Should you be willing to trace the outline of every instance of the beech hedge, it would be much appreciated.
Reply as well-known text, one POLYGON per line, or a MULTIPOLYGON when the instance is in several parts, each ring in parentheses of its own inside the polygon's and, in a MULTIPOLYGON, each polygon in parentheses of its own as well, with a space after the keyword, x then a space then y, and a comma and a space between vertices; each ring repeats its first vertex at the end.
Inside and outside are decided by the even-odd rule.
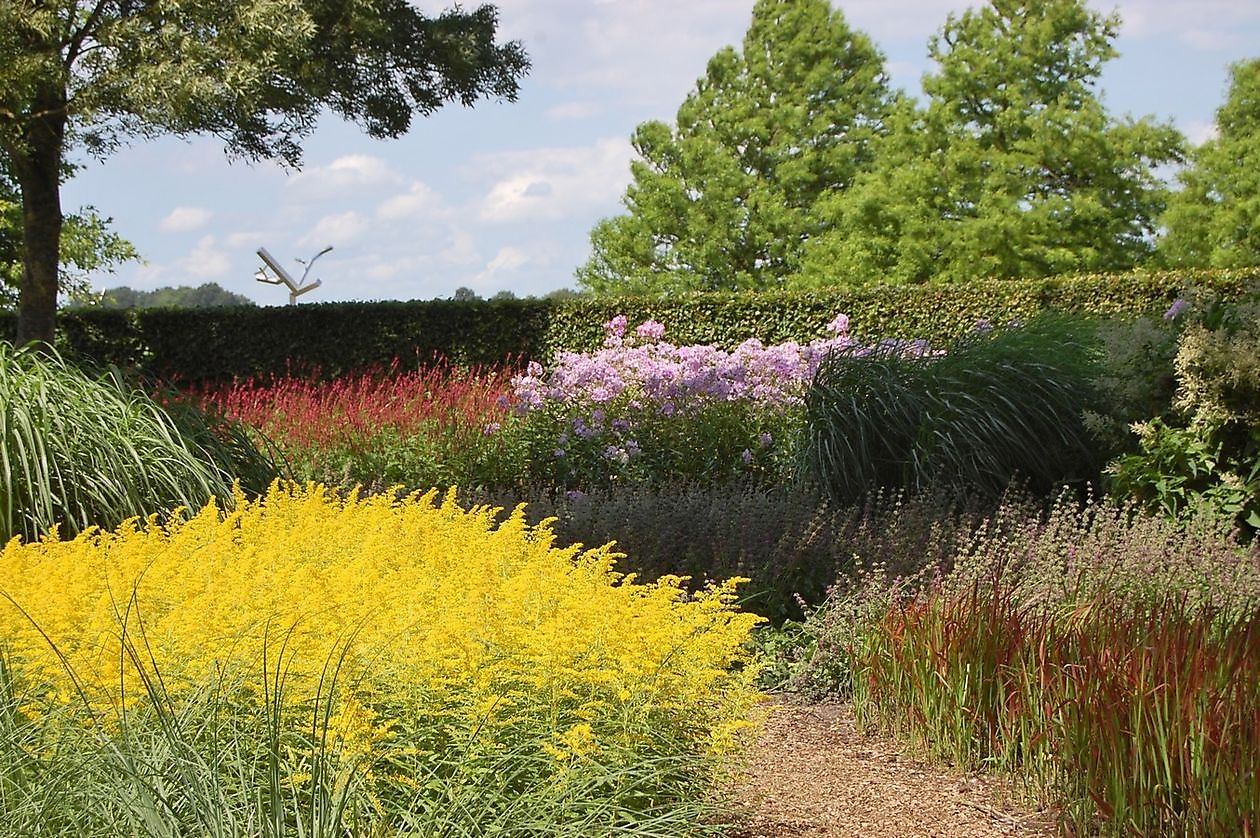
MULTIPOLYGON (((1043 309, 1098 314, 1158 314, 1189 287, 1208 287, 1229 298, 1240 295, 1248 282, 1260 279, 1259 268, 1222 271, 1162 271, 1025 280, 984 280, 966 284, 933 285, 624 297, 581 297, 554 301, 545 299, 347 303, 309 303, 293 306, 190 309, 69 310, 59 313, 59 348, 66 356, 138 370, 149 377, 181 383, 209 383, 292 374, 328 378, 397 361, 408 368, 441 359, 464 365, 549 361, 561 349, 584 351, 600 345, 603 322, 624 313, 632 325, 652 317, 666 325, 666 339, 677 344, 710 343, 729 348, 752 336, 768 344, 792 340, 804 342, 823 335, 825 326, 837 313, 847 313, 857 339, 922 338, 944 346, 971 330, 982 319, 998 324, 1026 318, 1043 309)), ((12 338, 17 321, 11 312, 0 312, 0 334, 12 338)))

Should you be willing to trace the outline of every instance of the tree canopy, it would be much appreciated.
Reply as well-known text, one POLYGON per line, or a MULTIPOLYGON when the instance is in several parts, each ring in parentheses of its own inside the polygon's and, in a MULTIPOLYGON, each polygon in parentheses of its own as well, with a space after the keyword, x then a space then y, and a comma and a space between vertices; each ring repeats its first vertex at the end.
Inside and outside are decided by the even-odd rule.
POLYGON ((1161 255, 1169 264, 1186 267, 1246 267, 1260 265, 1260 57, 1232 65, 1230 72, 1230 85, 1226 100, 1216 114, 1217 135, 1192 152, 1191 165, 1180 176, 1183 188, 1173 196, 1163 220, 1167 230, 1160 244, 1161 255))
POLYGON ((301 160, 301 144, 325 109, 358 124, 372 137, 396 137, 408 130, 414 117, 428 115, 447 101, 469 105, 486 96, 513 99, 529 63, 519 43, 496 44, 497 12, 491 5, 427 17, 404 0, 8 0, 0 5, 0 151, 20 193, 23 217, 23 273, 20 284, 18 340, 52 340, 58 283, 57 263, 63 223, 59 186, 68 147, 78 146, 102 156, 128 138, 204 134, 221 137, 230 155, 252 159, 275 158, 297 167, 301 160))
POLYGON ((1169 124, 1109 116, 1096 88, 1104 63, 1113 57, 1119 18, 1092 11, 1083 0, 997 0, 948 18, 927 49, 936 66, 923 80, 924 104, 889 91, 880 54, 865 36, 852 32, 826 0, 760 0, 741 52, 720 51, 678 113, 676 128, 654 121, 638 126, 626 214, 602 221, 592 230, 592 259, 577 273, 582 284, 598 293, 720 288, 804 287, 1040 276, 1069 272, 1127 270, 1150 256, 1168 192, 1157 169, 1181 159, 1183 139, 1169 124))
MULTIPOLYGON (((90 292, 89 275, 103 271, 110 272, 121 263, 139 258, 134 246, 110 229, 111 219, 102 216, 90 205, 65 216, 60 243, 60 291, 70 300, 85 298, 90 292)), ((16 186, 0 172, 0 308, 11 309, 17 305, 17 296, 23 276, 22 207, 16 186)))
POLYGON ((581 285, 595 291, 762 289, 777 286, 798 268, 803 243, 825 226, 816 208, 822 195, 847 188, 873 160, 873 147, 893 102, 882 56, 866 35, 852 30, 827 0, 757 0, 741 52, 728 47, 709 60, 706 73, 678 110, 675 127, 655 120, 639 125, 631 141, 640 158, 631 164, 633 181, 623 199, 629 213, 601 221, 591 234, 593 256, 577 273, 581 285))
POLYGON ((1091 11, 1082 0, 996 0, 949 19, 928 46, 937 68, 923 78, 926 107, 903 115, 880 152, 877 166, 850 191, 836 194, 828 205, 831 229, 812 245, 804 271, 816 283, 957 281, 980 277, 1005 278, 1130 269, 1149 256, 1167 192, 1155 169, 1181 159, 1181 136, 1169 124, 1110 118, 1095 88, 1104 63, 1113 57, 1119 17, 1091 11))

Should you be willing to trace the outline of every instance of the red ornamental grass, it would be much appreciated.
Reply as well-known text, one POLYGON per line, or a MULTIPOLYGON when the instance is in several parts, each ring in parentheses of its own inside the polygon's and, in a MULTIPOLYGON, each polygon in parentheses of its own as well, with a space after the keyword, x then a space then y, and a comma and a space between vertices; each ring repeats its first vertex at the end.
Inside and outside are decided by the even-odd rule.
POLYGON ((853 651, 859 676, 853 693, 859 718, 908 737, 942 757, 973 768, 999 768, 1023 777, 1031 787, 1058 800, 1064 821, 1075 834, 1131 835, 1260 836, 1260 613, 1226 613, 1173 593, 1143 608, 1103 595, 1065 611, 1020 604, 999 577, 961 591, 933 590, 911 601, 892 605, 853 651))
POLYGON ((399 373, 397 361, 388 370, 357 373, 326 382, 289 377, 269 383, 245 381, 227 388, 198 394, 203 401, 235 419, 262 431, 282 447, 293 449, 361 448, 387 429, 407 436, 438 430, 463 430, 480 433, 484 426, 506 414, 506 396, 510 389, 511 370, 505 366, 464 368, 442 363, 399 373))

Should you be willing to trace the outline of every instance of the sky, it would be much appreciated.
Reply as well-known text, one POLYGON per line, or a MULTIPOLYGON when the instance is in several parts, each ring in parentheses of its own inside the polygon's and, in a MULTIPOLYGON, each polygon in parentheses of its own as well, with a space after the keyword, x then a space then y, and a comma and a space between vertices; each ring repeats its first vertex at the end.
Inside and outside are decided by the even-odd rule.
MULTIPOLYGON (((504 290, 526 297, 576 285, 573 271, 589 257, 589 231, 599 219, 621 212, 633 151, 628 140, 636 125, 651 118, 670 122, 712 55, 725 46, 740 44, 755 0, 497 0, 502 40, 521 40, 533 64, 515 102, 482 101, 473 108, 448 105, 397 140, 372 140, 352 126, 329 116, 306 142, 303 167, 295 172, 275 164, 229 161, 214 139, 165 138, 131 144, 101 162, 91 161, 62 190, 66 211, 88 204, 113 220, 113 230, 133 243, 145 260, 93 278, 97 290, 122 285, 143 289, 213 282, 268 306, 287 303, 288 290, 255 281, 261 245, 298 279, 305 261, 332 245, 309 272, 323 284, 300 297, 301 302, 450 298, 462 286, 488 297, 504 290)), ((1099 87, 1111 114, 1171 121, 1196 143, 1212 135, 1214 113, 1226 95, 1229 63, 1260 55, 1260 0, 1125 0, 1114 5, 1091 0, 1092 8, 1120 13, 1119 57, 1107 64, 1099 87)), ((885 55, 894 86, 918 95, 921 76, 931 68, 926 44, 950 14, 965 10, 966 0, 844 0, 835 3, 852 27, 868 33, 885 55)), ((450 2, 423 0, 420 9, 435 14, 450 2)))

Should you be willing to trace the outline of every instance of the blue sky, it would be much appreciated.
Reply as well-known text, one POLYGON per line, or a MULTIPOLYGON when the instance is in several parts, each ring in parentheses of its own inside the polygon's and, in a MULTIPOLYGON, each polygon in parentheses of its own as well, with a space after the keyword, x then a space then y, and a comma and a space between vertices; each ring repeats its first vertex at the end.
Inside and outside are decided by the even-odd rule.
MULTIPOLYGON (((288 292, 254 281, 261 245, 300 276, 297 261, 332 245, 310 273, 324 283, 302 302, 445 298, 464 285, 487 297, 505 289, 522 296, 574 285, 573 272, 589 255, 588 232, 599 218, 619 213, 632 155, 628 139, 636 124, 652 118, 669 121, 717 49, 742 41, 754 0, 500 0, 501 32, 524 43, 534 65, 515 103, 484 102, 472 109, 450 107, 414 124, 409 135, 394 141, 374 141, 330 117, 306 143, 303 170, 228 161, 216 141, 164 139, 131 145, 102 162, 93 161, 64 188, 66 209, 88 204, 114 219, 114 230, 134 243, 146 261, 94 279, 96 288, 126 285, 139 289, 213 282, 265 304, 284 304, 288 292)), ((1260 3, 1256 0, 1128 0, 1115 5, 1093 2, 1100 11, 1118 10, 1123 20, 1117 58, 1108 64, 1100 87, 1111 113, 1169 119, 1196 142, 1210 135, 1214 114, 1226 91, 1228 63, 1260 55, 1260 3)), ((868 33, 885 53, 894 85, 914 93, 925 70, 927 41, 949 14, 967 7, 961 0, 851 0, 839 4, 851 26, 868 33)), ((417 5, 435 13, 448 3, 426 0, 417 5)))

